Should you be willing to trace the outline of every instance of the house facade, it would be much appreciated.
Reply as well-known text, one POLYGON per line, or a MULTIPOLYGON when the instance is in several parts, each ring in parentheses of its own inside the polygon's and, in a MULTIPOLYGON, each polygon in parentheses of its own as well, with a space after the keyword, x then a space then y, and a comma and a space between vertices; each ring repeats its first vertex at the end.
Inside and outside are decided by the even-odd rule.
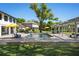
POLYGON ((32 22, 25 22, 21 24, 18 24, 19 26, 18 30, 24 30, 25 32, 25 28, 29 28, 30 30, 29 31, 33 30, 31 31, 37 31, 39 29, 39 25, 32 22))
POLYGON ((8 14, 1 11, 0 12, 0 36, 6 35, 10 35, 16 33, 16 27, 5 27, 9 24, 16 24, 16 22, 15 17, 12 16, 8 14))
POLYGON ((38 29, 40 27, 38 25, 33 23, 27 22, 26 22, 21 25, 24 25, 26 27, 28 27, 32 29, 38 29))

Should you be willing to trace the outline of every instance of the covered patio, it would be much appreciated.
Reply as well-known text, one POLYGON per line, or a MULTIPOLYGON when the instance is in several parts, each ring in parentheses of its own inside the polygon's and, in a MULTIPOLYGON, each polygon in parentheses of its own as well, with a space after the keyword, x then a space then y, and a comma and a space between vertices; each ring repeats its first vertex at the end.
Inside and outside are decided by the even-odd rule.
POLYGON ((16 29, 18 25, 17 24, 9 23, 11 24, 4 25, 0 27, 1 31, 1 37, 3 37, 7 36, 7 37, 9 36, 7 35, 12 36, 12 34, 16 33, 16 29))
POLYGON ((79 33, 79 17, 77 17, 72 19, 71 19, 60 24, 54 25, 52 27, 53 31, 52 29, 53 33, 63 33, 70 34, 75 33, 75 34, 79 33))

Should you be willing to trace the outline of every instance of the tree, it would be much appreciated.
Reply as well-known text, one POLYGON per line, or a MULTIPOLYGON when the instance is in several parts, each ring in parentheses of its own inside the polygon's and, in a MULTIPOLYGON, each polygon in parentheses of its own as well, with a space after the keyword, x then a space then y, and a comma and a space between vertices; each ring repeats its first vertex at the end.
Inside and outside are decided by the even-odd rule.
POLYGON ((27 22, 37 24, 38 24, 40 23, 36 20, 32 19, 30 20, 25 21, 27 22))
POLYGON ((33 23, 33 20, 28 20, 25 22, 32 23, 33 23))
POLYGON ((48 25, 50 27, 53 23, 53 22, 49 20, 47 23, 47 27, 48 25))
POLYGON ((17 23, 21 23, 25 22, 25 19, 21 18, 16 18, 17 23))
POLYGON ((44 3, 43 3, 39 5, 36 3, 32 3, 30 7, 36 14, 36 15, 39 20, 39 29, 41 33, 42 31, 42 29, 43 21, 46 20, 50 19, 55 20, 53 15, 51 11, 51 9, 48 9, 46 4, 44 3))
MULTIPOLYGON (((51 31, 52 29, 52 25, 57 24, 59 24, 59 22, 54 22, 51 20, 50 19, 47 23, 47 25, 51 31)), ((57 18, 55 18, 55 21, 59 19, 57 18)))

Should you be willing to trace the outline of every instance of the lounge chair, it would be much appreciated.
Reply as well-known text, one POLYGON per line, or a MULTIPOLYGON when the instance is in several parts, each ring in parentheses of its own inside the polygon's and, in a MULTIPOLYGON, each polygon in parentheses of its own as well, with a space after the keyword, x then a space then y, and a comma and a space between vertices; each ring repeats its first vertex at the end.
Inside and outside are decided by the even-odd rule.
POLYGON ((73 33, 69 36, 72 38, 79 37, 79 34, 75 34, 73 33))
POLYGON ((14 34, 14 38, 21 38, 21 35, 19 34, 14 34))

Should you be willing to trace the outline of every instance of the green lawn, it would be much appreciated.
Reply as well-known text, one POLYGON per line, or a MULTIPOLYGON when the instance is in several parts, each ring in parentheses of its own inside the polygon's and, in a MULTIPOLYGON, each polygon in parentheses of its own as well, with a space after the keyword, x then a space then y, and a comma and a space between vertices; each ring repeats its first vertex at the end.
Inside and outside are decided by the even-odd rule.
POLYGON ((14 55, 21 56, 26 56, 24 55, 29 56, 34 56, 38 55, 51 56, 63 56, 67 55, 70 56, 68 55, 72 56, 79 55, 79 43, 45 43, 33 44, 35 43, 28 44, 24 43, 26 44, 21 44, 11 43, 13 44, 1 45, 0 46, 0 55, 3 56, 16 56, 14 55))

